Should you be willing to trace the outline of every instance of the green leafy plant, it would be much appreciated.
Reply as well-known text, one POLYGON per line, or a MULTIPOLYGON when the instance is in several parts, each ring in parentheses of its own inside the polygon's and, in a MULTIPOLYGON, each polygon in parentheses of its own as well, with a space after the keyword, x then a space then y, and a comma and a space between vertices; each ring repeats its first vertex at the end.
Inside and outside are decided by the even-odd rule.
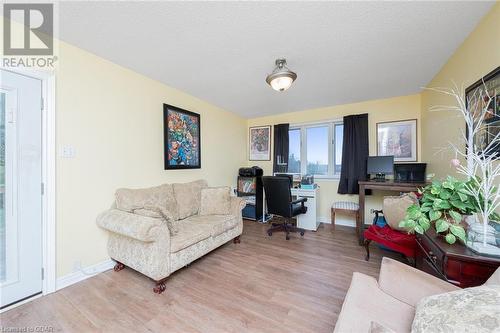
POLYGON ((464 215, 469 215, 477 211, 476 201, 471 195, 467 182, 450 177, 441 182, 436 181, 418 191, 419 197, 419 204, 414 204, 408 208, 406 216, 404 220, 400 222, 400 226, 407 228, 410 233, 416 232, 422 234, 433 225, 437 232, 444 235, 446 241, 450 244, 456 243, 457 238, 465 242, 466 238, 466 234, 464 229, 460 224, 464 215))

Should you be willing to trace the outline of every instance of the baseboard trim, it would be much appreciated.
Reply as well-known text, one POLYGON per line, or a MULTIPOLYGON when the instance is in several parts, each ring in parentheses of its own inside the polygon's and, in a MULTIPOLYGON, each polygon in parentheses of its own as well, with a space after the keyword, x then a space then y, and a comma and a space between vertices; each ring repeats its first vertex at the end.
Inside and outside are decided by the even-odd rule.
POLYGON ((94 265, 88 266, 84 268, 81 268, 77 271, 58 278, 57 277, 56 284, 56 290, 62 289, 96 275, 103 272, 112 269, 116 263, 111 259, 102 262, 94 265))

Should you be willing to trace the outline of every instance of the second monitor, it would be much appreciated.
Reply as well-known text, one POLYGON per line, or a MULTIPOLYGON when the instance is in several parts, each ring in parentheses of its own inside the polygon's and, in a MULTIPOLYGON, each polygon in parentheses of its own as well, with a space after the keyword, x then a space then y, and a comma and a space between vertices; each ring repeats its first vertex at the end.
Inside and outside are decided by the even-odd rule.
POLYGON ((367 173, 371 175, 371 174, 375 174, 375 181, 385 181, 385 175, 391 174, 392 175, 394 171, 394 156, 369 156, 367 160, 367 173))

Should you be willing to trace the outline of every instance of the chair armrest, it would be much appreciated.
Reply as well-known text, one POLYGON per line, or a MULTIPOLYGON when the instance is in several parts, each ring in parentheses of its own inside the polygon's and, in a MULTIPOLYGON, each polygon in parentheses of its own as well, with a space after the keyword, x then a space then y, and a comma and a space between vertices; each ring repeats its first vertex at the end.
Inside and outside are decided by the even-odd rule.
POLYGON ((160 219, 148 217, 126 212, 115 209, 111 209, 104 212, 99 215, 96 220, 97 225, 106 230, 144 242, 152 242, 158 239, 160 228, 164 222, 160 219))
POLYGON ((290 203, 292 204, 296 204, 301 203, 303 205, 307 200, 307 198, 301 198, 296 200, 295 200, 290 203))
POLYGON ((424 272, 392 259, 384 257, 382 260, 381 268, 378 282, 381 290, 395 298, 414 307, 423 298, 427 296, 443 293, 460 289, 460 288, 424 272))
POLYGON ((236 216, 241 215, 241 211, 243 210, 246 205, 246 201, 243 198, 239 197, 235 197, 231 196, 230 199, 230 211, 232 215, 236 216))

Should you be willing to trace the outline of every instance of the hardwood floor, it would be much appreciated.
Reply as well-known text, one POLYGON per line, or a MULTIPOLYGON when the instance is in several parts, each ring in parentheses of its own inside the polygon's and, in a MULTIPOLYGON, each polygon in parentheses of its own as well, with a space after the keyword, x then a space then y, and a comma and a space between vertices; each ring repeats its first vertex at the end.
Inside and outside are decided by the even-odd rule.
POLYGON ((383 252, 373 245, 370 261, 366 263, 364 247, 358 246, 356 235, 353 228, 337 226, 334 231, 330 225, 321 225, 318 232, 307 232, 303 238, 294 233, 287 242, 283 233, 276 233, 271 237, 266 236, 266 230, 269 226, 246 220, 240 245, 229 242, 169 277, 166 284, 166 291, 160 296, 152 292, 153 281, 127 268, 119 272, 111 270, 6 312, 0 315, 0 327, 53 327, 53 331, 78 332, 115 332, 119 331, 150 332, 332 332, 354 270, 377 277, 382 255, 391 256, 389 252, 383 252))

